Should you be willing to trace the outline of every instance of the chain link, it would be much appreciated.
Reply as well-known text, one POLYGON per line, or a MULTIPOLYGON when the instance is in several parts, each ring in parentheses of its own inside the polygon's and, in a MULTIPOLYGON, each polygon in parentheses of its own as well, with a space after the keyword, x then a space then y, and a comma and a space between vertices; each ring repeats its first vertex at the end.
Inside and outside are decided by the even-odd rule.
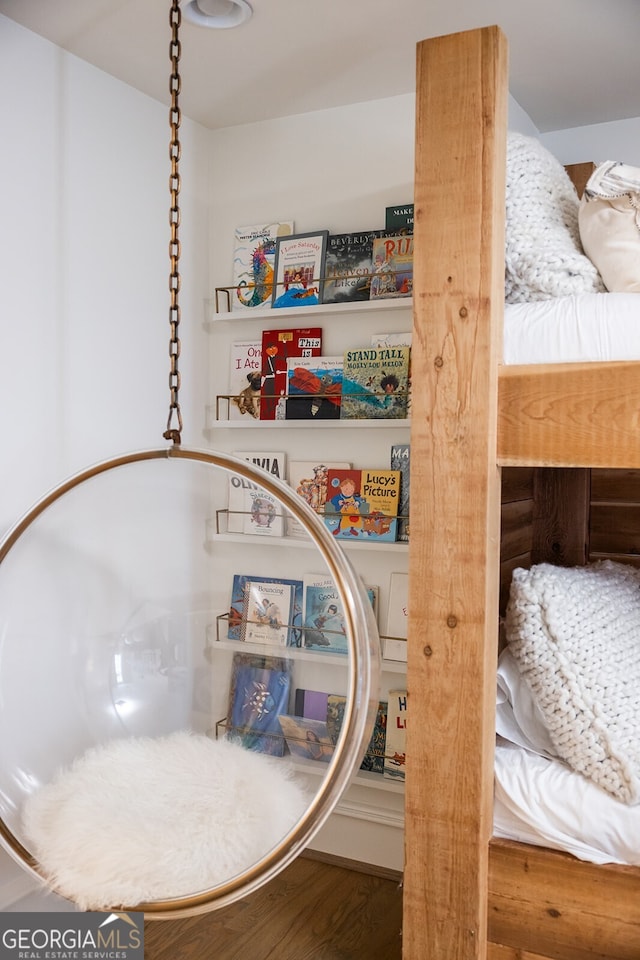
POLYGON ((181 249, 179 238, 180 215, 179 196, 181 182, 179 171, 181 148, 179 133, 181 114, 179 103, 181 80, 179 69, 181 46, 179 38, 179 29, 181 22, 181 13, 179 0, 173 0, 169 18, 172 34, 169 50, 171 62, 170 88, 171 100, 169 118, 171 133, 169 152, 171 167, 169 182, 170 194, 170 208, 169 212, 170 234, 169 250, 170 266, 169 282, 170 300, 169 318, 170 330, 169 354, 170 358, 170 372, 169 376, 170 402, 167 428, 163 435, 165 439, 172 440, 174 444, 181 444, 182 418, 179 400, 179 391, 181 380, 178 364, 181 350, 179 335, 180 314, 179 297, 181 282, 179 270, 179 261, 181 249), (171 426, 175 419, 177 427, 171 426))

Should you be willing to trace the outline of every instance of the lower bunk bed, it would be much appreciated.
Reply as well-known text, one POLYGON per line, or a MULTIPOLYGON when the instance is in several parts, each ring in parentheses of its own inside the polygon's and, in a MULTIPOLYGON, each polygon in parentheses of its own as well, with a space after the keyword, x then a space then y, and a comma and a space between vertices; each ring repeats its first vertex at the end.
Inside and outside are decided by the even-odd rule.
POLYGON ((538 563, 583 564, 589 560, 592 466, 619 473, 640 468, 640 445, 637 441, 640 377, 637 359, 570 362, 531 363, 530 356, 509 367, 501 365, 503 341, 507 63, 506 41, 497 27, 427 41, 418 45, 415 204, 414 328, 412 352, 412 525, 410 547, 408 682, 411 722, 407 730, 407 755, 403 954, 404 960, 595 960, 638 960, 640 956, 640 867, 618 863, 595 863, 548 846, 494 835, 494 759, 502 755, 507 771, 515 766, 495 742, 499 610, 513 569, 538 563), (520 487, 507 523, 501 490, 520 487))
MULTIPOLYGON (((615 669, 602 671, 610 686, 623 683, 627 672, 633 691, 640 668, 638 630, 640 583, 640 471, 539 468, 505 468, 502 472, 500 582, 501 643, 497 679, 494 817, 488 869, 488 956, 503 958, 632 958, 640 956, 640 806, 636 795, 624 795, 625 789, 638 791, 633 771, 624 767, 621 787, 619 762, 608 790, 558 756, 544 714, 525 677, 527 657, 534 653, 536 675, 547 676, 543 650, 550 636, 561 635, 562 647, 580 654, 593 669, 609 643, 615 669), (515 657, 512 649, 523 636, 528 646, 515 657), (604 581, 593 592, 584 575, 604 581), (534 631, 541 625, 549 634, 539 642, 534 631)), ((584 685, 572 690, 567 684, 561 721, 568 715, 585 728, 584 716, 576 715, 575 700, 584 693, 584 685)), ((606 756, 585 773, 607 779, 606 756)), ((637 734, 615 757, 639 750, 637 734)), ((565 675, 576 667, 571 661, 560 665, 565 675)), ((578 738, 571 736, 566 754, 570 756, 578 738)), ((633 723, 640 723, 637 701, 633 723)))

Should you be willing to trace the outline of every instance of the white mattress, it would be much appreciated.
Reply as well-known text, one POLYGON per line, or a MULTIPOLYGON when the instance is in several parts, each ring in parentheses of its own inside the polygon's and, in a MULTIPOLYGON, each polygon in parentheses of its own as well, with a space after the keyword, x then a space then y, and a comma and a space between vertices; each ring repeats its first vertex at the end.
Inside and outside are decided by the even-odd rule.
POLYGON ((497 741, 495 764, 494 815, 494 836, 565 851, 586 862, 640 865, 640 804, 630 805, 621 802, 554 756, 553 747, 527 684, 521 677, 514 659, 507 648, 499 659, 496 721, 497 741))
POLYGON ((601 293, 565 297, 526 304, 505 304, 503 359, 505 364, 527 364, 595 361, 640 360, 640 295, 636 293, 601 293))

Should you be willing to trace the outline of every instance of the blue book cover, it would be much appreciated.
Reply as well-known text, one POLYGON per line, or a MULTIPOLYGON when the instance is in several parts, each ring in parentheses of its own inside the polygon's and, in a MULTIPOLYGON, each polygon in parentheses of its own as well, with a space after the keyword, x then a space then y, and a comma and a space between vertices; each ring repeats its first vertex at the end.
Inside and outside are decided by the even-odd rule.
MULTIPOLYGON (((387 702, 379 701, 374 729, 364 758, 360 766, 360 770, 383 774, 385 757, 387 713, 387 702)), ((329 695, 327 705, 327 725, 331 741, 336 745, 343 721, 346 697, 338 695, 329 695)))
POLYGON ((295 692, 294 710, 296 716, 321 721, 325 721, 327 716, 327 706, 328 694, 324 692, 301 688, 297 688, 295 692))
POLYGON ((390 468, 400 472, 400 488, 398 508, 398 541, 409 542, 410 483, 410 444, 395 444, 391 446, 390 459, 390 468))
POLYGON ((233 582, 229 612, 227 634, 227 639, 240 641, 244 639, 243 630, 245 611, 245 589, 248 582, 279 583, 292 587, 293 596, 287 642, 287 646, 302 646, 303 606, 303 584, 301 580, 253 575, 236 574, 233 578, 233 582))
POLYGON ((305 578, 304 609, 304 646, 313 650, 331 653, 348 654, 348 644, 342 602, 337 588, 331 577, 309 575, 305 578))
POLYGON ((241 743, 245 748, 275 756, 284 756, 284 740, 278 718, 282 714, 287 714, 291 684, 291 671, 286 659, 236 653, 233 658, 232 673, 227 721, 227 737, 241 743))

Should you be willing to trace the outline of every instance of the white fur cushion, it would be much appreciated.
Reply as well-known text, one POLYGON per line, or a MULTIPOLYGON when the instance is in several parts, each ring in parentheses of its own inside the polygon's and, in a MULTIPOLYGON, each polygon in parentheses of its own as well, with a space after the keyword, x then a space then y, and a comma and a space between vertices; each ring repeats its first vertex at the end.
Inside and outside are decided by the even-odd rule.
POLYGON ((598 166, 589 179, 579 209, 579 224, 581 240, 586 253, 597 267, 609 292, 640 293, 640 168, 612 161, 607 161, 598 166))
POLYGON ((505 284, 505 298, 508 303, 529 302, 584 293, 604 292, 604 286, 596 268, 583 251, 579 235, 578 216, 579 200, 571 180, 561 163, 535 139, 516 133, 509 133, 507 146, 505 284))
POLYGON ((610 561, 603 561, 584 567, 562 568, 547 564, 514 570, 506 619, 506 634, 510 649, 542 713, 556 753, 574 768, 624 803, 640 803, 640 569, 610 561))
POLYGON ((178 898, 215 887, 254 866, 290 832, 307 808, 308 800, 285 761, 246 750, 234 742, 181 732, 157 739, 142 738, 115 740, 93 749, 27 799, 23 813, 24 830, 32 850, 57 892, 77 903, 81 910, 100 910, 121 905, 132 906, 144 901, 178 898))

